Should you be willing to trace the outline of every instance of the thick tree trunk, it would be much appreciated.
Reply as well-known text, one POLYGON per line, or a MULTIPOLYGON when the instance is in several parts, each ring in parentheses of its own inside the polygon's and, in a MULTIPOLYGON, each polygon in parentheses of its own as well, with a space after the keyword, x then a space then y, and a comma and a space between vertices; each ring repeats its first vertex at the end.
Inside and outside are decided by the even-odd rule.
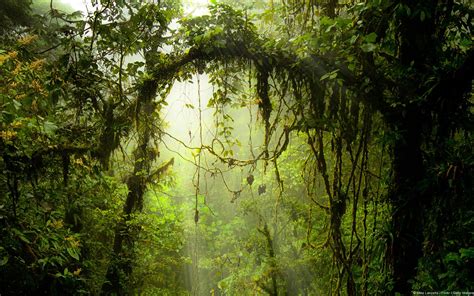
POLYGON ((141 117, 137 127, 140 131, 138 145, 134 151, 135 159, 134 168, 131 174, 127 179, 127 186, 129 190, 123 209, 123 215, 115 230, 112 257, 106 275, 106 281, 102 287, 102 294, 107 295, 123 295, 127 294, 127 282, 129 277, 132 273, 133 251, 133 242, 138 230, 130 229, 126 222, 130 221, 132 213, 140 213, 143 208, 143 198, 146 188, 151 166, 156 156, 155 154, 151 153, 149 148, 152 135, 152 124, 154 107, 152 100, 156 96, 157 83, 153 81, 147 81, 142 85, 137 104, 137 118, 141 117))
POLYGON ((136 234, 134 230, 127 226, 127 222, 130 221, 132 212, 141 212, 141 209, 133 210, 134 208, 143 203, 143 196, 146 186, 144 179, 140 181, 136 180, 142 176, 131 176, 127 183, 129 190, 125 204, 122 218, 116 227, 113 246, 113 254, 106 275, 106 281, 102 287, 102 293, 106 295, 116 294, 117 295, 126 295, 126 284, 128 279, 132 272, 133 250, 133 245, 134 237, 136 234))
POLYGON ((126 283, 132 272, 133 250, 133 241, 136 234, 134 230, 127 226, 127 222, 131 220, 131 214, 135 212, 141 212, 143 204, 143 197, 147 183, 145 178, 141 172, 145 171, 149 172, 146 155, 144 156, 148 145, 149 137, 145 137, 142 141, 145 141, 136 150, 136 157, 133 175, 129 176, 127 183, 129 191, 124 205, 123 214, 121 220, 116 227, 113 248, 113 253, 106 276, 106 281, 102 287, 102 293, 106 295, 114 294, 118 295, 122 295, 126 294, 126 283))
MULTIPOLYGON (((416 102, 421 84, 418 75, 409 78, 399 93, 401 102, 407 105, 387 116, 392 132, 397 136, 392 147, 392 160, 393 178, 388 194, 392 209, 392 239, 387 249, 386 259, 391 269, 394 282, 393 292, 397 292, 403 295, 411 295, 411 282, 417 274, 418 259, 422 257, 423 229, 423 212, 426 201, 426 188, 422 188, 422 180, 426 178, 422 152, 422 147, 425 141, 422 128, 426 123, 423 118, 428 112, 423 104, 416 102)), ((434 17, 423 19, 410 12, 418 10, 435 15, 436 3, 428 1, 420 2, 405 0, 401 0, 399 4, 406 8, 407 12, 399 12, 399 62, 408 69, 413 68, 420 74, 432 70, 428 65, 435 56, 436 48, 433 42, 434 26, 434 17)))
POLYGON ((393 241, 389 242, 387 258, 392 269, 392 273, 394 281, 394 291, 408 296, 412 290, 409 281, 415 277, 418 260, 422 255, 423 224, 422 215, 424 195, 420 182, 424 175, 424 169, 421 148, 421 138, 422 140, 420 117, 417 110, 414 108, 406 112, 406 116, 399 122, 395 128, 398 133, 393 148, 393 157, 392 161, 393 169, 393 176, 392 185, 389 191, 389 196, 392 208, 392 225, 393 241))
POLYGON ((258 229, 259 232, 263 234, 266 240, 267 244, 267 249, 268 259, 270 263, 270 268, 271 268, 270 272, 271 280, 271 287, 265 287, 265 291, 270 294, 268 295, 274 296, 278 296, 278 278, 277 280, 278 274, 278 268, 276 264, 276 257, 274 247, 274 243, 269 230, 268 227, 267 223, 265 221, 263 229, 258 229))

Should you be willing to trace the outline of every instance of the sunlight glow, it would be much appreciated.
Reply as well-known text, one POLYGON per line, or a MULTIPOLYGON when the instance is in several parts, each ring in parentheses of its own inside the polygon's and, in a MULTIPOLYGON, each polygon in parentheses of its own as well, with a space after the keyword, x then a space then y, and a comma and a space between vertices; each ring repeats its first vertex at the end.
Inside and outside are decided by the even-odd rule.
MULTIPOLYGON (((188 16, 201 16, 209 13, 208 6, 210 1, 206 0, 190 0, 186 1, 182 1, 183 5, 184 14, 188 16)), ((87 7, 91 7, 90 0, 55 0, 62 4, 67 4, 75 11, 79 10, 85 13, 87 12, 87 7)))
POLYGON ((58 2, 69 5, 74 11, 78 11, 87 12, 86 5, 86 1, 84 0, 59 0, 58 2))

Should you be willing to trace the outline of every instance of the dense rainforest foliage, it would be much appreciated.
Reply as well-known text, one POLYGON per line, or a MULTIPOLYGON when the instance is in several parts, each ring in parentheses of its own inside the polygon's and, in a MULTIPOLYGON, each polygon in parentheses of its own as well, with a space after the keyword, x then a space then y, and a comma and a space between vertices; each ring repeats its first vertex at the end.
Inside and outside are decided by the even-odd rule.
POLYGON ((474 56, 474 4, 468 0, 242 0, 212 0, 204 8, 191 1, 90 0, 81 11, 74 11, 63 1, 0 0, 0 295, 406 295, 429 292, 474 292, 473 92, 474 56))

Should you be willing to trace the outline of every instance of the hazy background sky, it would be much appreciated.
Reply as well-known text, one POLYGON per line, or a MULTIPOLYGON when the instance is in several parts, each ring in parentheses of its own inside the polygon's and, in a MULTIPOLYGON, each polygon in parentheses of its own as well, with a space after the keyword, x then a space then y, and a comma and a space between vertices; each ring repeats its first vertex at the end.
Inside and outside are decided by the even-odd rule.
MULTIPOLYGON (((209 0, 184 0, 182 1, 185 14, 190 14, 194 16, 197 16, 205 14, 208 12, 207 5, 209 4, 209 0)), ((90 0, 55 0, 54 2, 65 4, 69 4, 74 10, 80 10, 86 12, 86 2, 90 7, 90 0)))

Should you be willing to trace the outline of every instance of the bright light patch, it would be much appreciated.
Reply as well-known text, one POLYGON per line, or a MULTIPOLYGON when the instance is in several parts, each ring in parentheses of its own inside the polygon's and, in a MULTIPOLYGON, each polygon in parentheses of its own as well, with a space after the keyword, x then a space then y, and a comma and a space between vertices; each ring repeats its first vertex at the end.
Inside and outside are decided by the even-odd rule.
MULTIPOLYGON (((199 16, 204 15, 209 13, 208 6, 209 4, 209 0, 191 0, 187 1, 183 1, 184 10, 186 15, 199 16)), ((55 0, 63 4, 67 4, 75 11, 79 10, 80 11, 87 12, 87 6, 91 7, 90 1, 86 0, 55 0)))
POLYGON ((60 3, 69 5, 74 11, 81 11, 85 12, 87 11, 86 6, 86 4, 84 0, 59 0, 60 3))

